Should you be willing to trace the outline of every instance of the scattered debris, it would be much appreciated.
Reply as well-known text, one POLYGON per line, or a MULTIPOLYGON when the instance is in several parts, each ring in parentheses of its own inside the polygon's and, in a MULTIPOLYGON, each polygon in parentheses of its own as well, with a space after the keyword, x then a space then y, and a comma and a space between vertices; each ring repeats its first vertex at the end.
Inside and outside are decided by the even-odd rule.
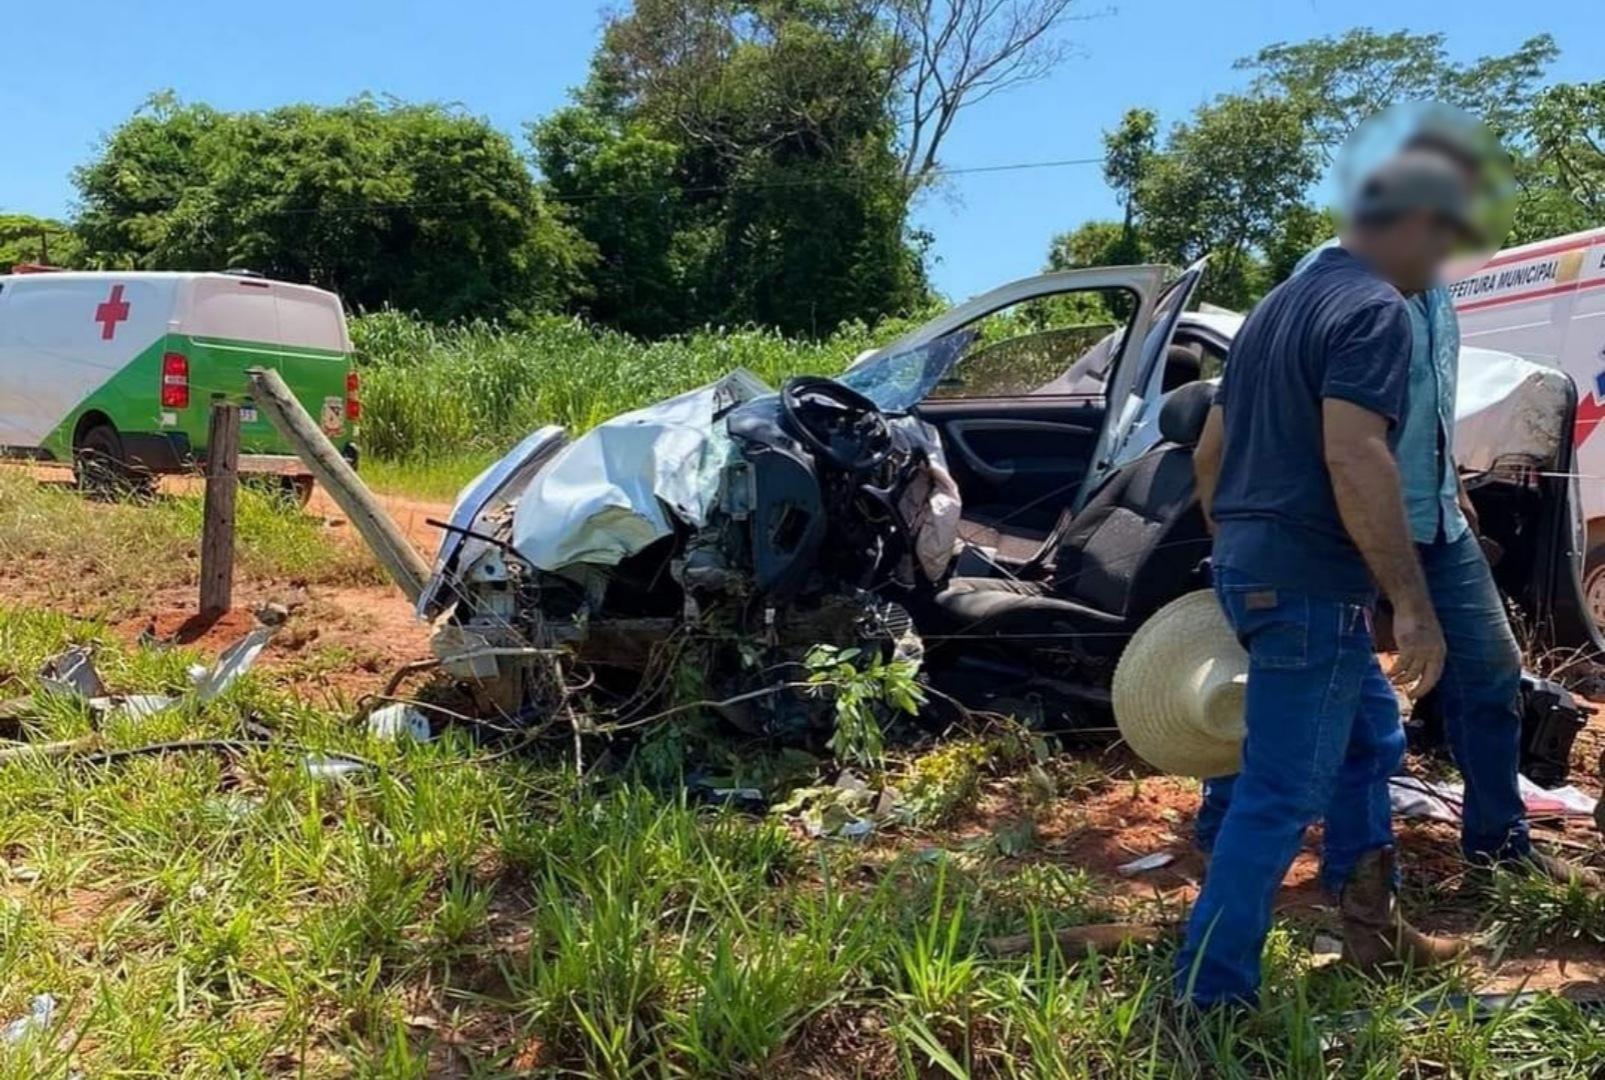
POLYGON ((40 686, 49 693, 89 699, 104 696, 108 691, 93 663, 93 648, 85 645, 72 645, 46 662, 39 674, 40 686))
POLYGON ((428 719, 422 711, 413 705, 397 702, 376 709, 368 716, 367 727, 370 736, 383 741, 396 741, 405 737, 418 742, 427 742, 431 737, 431 729, 428 719))
POLYGON ((1175 861, 1176 857, 1173 853, 1161 851, 1148 854, 1116 867, 1118 873, 1124 876, 1134 876, 1138 874, 1164 867, 1175 861))
MULTIPOLYGON (((74 644, 46 662, 39 675, 41 686, 47 693, 80 699, 103 718, 146 719, 179 703, 183 698, 160 694, 111 694, 94 665, 92 647, 74 644)), ((253 665, 276 630, 276 625, 263 625, 252 630, 225 650, 211 668, 196 664, 189 673, 195 686, 193 699, 204 704, 219 696, 253 665)))
POLYGON ((338 757, 320 754, 309 754, 303 760, 303 765, 308 775, 315 779, 342 779, 365 772, 372 766, 357 759, 342 756, 338 757))
MULTIPOLYGON (((1395 814, 1404 817, 1458 823, 1462 817, 1464 785, 1456 782, 1433 782, 1406 776, 1396 776, 1389 780, 1390 804, 1395 814)), ((1597 813, 1598 800, 1573 785, 1546 790, 1523 775, 1518 775, 1519 787, 1528 815, 1536 817, 1588 817, 1597 813)))
POLYGON ((1529 814, 1537 816, 1570 816, 1587 817, 1594 814, 1598 803, 1597 799, 1573 785, 1545 789, 1534 783, 1525 776, 1518 776, 1520 791, 1529 814))
POLYGON ((1326 934, 1317 934, 1312 943, 1309 965, 1312 969, 1318 969, 1333 965, 1341 960, 1343 949, 1341 940, 1326 934))
POLYGON ((167 695, 153 694, 136 694, 92 698, 88 704, 104 718, 125 718, 133 720, 144 720, 178 703, 179 699, 167 695))
POLYGON ((873 833, 881 822, 895 810, 894 802, 873 790, 851 770, 843 770, 833 785, 797 788, 787 799, 773 808, 775 814, 795 816, 810 837, 827 838, 864 839, 873 833))
POLYGON ((1124 923, 1105 923, 1079 926, 1060 930, 1050 936, 1029 933, 996 937, 986 940, 986 950, 994 956, 1009 957, 1035 953, 1039 943, 1053 943, 1067 959, 1079 959, 1089 952, 1099 953, 1116 951, 1126 945, 1147 945, 1159 943, 1165 932, 1156 926, 1124 923))
POLYGON ((290 615, 290 610, 287 605, 274 601, 269 601, 256 608, 253 613, 257 620, 266 627, 279 627, 287 621, 290 615))
POLYGON ((1393 813, 1399 817, 1459 823, 1462 811, 1462 787, 1456 784, 1427 782, 1413 777, 1396 776, 1389 780, 1389 798, 1393 813))
POLYGON ((9 1045, 14 1045, 21 1042, 34 1032, 47 1030, 53 1020, 57 1004, 55 998, 49 994, 39 994, 32 999, 26 1014, 9 1022, 0 1034, 0 1040, 9 1045))
POLYGON ((277 629, 276 625, 263 625, 252 630, 222 653, 212 668, 190 673, 195 683, 195 697, 202 703, 209 702, 222 694, 253 665, 277 629))

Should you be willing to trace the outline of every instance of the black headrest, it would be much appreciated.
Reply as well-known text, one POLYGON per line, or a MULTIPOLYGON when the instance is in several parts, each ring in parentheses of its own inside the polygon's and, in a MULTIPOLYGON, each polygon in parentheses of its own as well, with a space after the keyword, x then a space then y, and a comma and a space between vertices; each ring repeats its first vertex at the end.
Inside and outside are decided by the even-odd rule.
POLYGON ((1215 396, 1215 386, 1210 382, 1197 381, 1181 386, 1165 395, 1161 404, 1158 423, 1161 436, 1167 441, 1186 446, 1196 445, 1215 396))

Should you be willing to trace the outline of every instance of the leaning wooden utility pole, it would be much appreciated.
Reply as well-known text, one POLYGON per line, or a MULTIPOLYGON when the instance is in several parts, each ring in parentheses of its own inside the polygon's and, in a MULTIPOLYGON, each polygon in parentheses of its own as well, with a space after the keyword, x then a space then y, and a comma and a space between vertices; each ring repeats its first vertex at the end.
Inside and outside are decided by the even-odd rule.
POLYGON ((215 618, 231 610, 235 528, 235 516, 240 440, 240 419, 238 405, 215 401, 210 416, 206 456, 199 606, 202 618, 215 618))
POLYGON ((422 558, 359 477, 293 395, 277 371, 255 367, 248 372, 255 402, 343 511, 395 583, 415 602, 420 595, 431 573, 422 558))

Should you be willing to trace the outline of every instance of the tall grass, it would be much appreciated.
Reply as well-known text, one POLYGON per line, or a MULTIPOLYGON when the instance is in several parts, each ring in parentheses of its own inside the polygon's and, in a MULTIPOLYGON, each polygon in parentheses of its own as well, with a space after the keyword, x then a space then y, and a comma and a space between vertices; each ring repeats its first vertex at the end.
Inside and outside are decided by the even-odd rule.
POLYGON ((861 351, 894 337, 901 327, 888 324, 873 330, 854 323, 821 342, 793 340, 762 329, 712 330, 650 343, 561 316, 541 317, 518 329, 483 323, 437 327, 395 312, 383 312, 352 319, 352 332, 363 380, 363 445, 368 455, 391 462, 500 452, 538 426, 554 422, 580 431, 612 416, 711 381, 737 367, 746 367, 773 386, 794 373, 836 373, 861 351))
MULTIPOLYGON (((994 959, 980 945, 987 934, 1064 926, 1098 914, 1021 874, 1055 868, 1056 855, 1022 866, 968 849, 961 840, 894 858, 883 848, 809 842, 771 820, 700 809, 623 771, 578 790, 560 745, 551 755, 490 755, 455 734, 425 744, 372 742, 361 727, 278 694, 249 674, 220 700, 104 727, 105 745, 237 734, 248 716, 277 735, 251 754, 147 756, 101 766, 34 758, 0 761, 0 1023, 22 1014, 35 994, 53 994, 61 1007, 51 1029, 0 1044, 0 1076, 587 1076, 1056 1077, 1593 1076, 1605 1054, 1605 1027, 1560 997, 1509 1008, 1481 1022, 1453 1006, 1424 1021, 1400 1010, 1432 1007, 1465 981, 1363 980, 1335 969, 1309 970, 1296 932, 1279 928, 1272 942, 1263 1010, 1187 1020, 1171 1004, 1168 949, 1067 961, 1045 946, 1028 958, 994 959), (298 746, 368 755, 379 768, 337 782, 308 773, 298 746)), ((122 650, 103 627, 0 606, 0 681, 37 702, 21 736, 39 742, 90 734, 84 707, 40 694, 34 671, 67 640, 99 642, 102 673, 118 692, 179 686, 193 657, 182 650, 122 650)))

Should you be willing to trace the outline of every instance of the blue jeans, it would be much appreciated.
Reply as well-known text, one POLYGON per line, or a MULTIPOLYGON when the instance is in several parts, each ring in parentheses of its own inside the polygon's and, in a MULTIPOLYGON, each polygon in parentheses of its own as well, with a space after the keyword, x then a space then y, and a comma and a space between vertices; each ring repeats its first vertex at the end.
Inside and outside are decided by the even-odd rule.
POLYGON ((1179 995, 1202 1007, 1226 1001, 1252 1002, 1257 998, 1261 954, 1271 921, 1273 899, 1312 822, 1340 807, 1340 832, 1353 858, 1393 843, 1386 781, 1403 760, 1404 740, 1396 700, 1376 658, 1368 606, 1275 589, 1226 567, 1216 570, 1216 590, 1226 614, 1251 657, 1245 705, 1246 734, 1242 770, 1214 841, 1212 862, 1201 893, 1193 909, 1175 971, 1179 995))
MULTIPOLYGON (((1417 545, 1426 581, 1446 639, 1447 659, 1439 687, 1449 748, 1465 780, 1462 850, 1469 862, 1495 862, 1523 857, 1532 849, 1517 779, 1521 734, 1519 693, 1521 660, 1505 611, 1479 542, 1469 533, 1452 543, 1417 545)), ((1203 851, 1211 851, 1232 795, 1234 777, 1207 780, 1194 840, 1203 851)), ((1342 817, 1328 814, 1323 879, 1341 884, 1353 866, 1343 834, 1333 835, 1333 821, 1342 817)))

